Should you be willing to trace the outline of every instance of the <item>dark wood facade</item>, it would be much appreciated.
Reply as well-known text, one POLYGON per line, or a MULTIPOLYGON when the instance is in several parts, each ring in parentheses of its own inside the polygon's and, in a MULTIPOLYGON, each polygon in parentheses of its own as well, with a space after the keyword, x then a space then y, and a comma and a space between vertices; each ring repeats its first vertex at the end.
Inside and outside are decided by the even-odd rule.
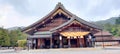
POLYGON ((103 42, 101 41, 105 42, 103 41, 109 41, 114 40, 112 38, 113 36, 110 32, 106 31, 102 31, 100 32, 99 32, 95 34, 94 33, 95 39, 95 41, 98 42, 103 42))
POLYGON ((23 32, 24 32, 30 35, 29 37, 28 35, 28 41, 29 47, 40 49, 38 48, 59 48, 74 47, 93 47, 94 45, 94 36, 93 34, 102 30, 100 27, 85 21, 82 19, 76 16, 64 8, 64 6, 60 3, 58 3, 53 11, 48 14, 48 15, 44 17, 40 20, 29 26, 24 29, 23 32))
POLYGON ((119 37, 117 37, 113 36, 110 32, 106 31, 103 31, 99 32, 95 34, 94 33, 95 39, 95 45, 98 46, 104 46, 102 45, 107 46, 118 46, 120 44, 120 40, 119 37))

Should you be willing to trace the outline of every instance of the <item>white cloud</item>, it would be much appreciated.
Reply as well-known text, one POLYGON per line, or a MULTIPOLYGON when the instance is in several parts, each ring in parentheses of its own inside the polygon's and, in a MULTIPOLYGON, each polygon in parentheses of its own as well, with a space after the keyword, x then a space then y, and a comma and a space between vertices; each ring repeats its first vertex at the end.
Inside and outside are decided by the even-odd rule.
MULTIPOLYGON (((90 21, 95 21, 104 20, 108 19, 112 17, 116 17, 120 15, 120 10, 118 5, 120 5, 118 3, 116 4, 117 1, 111 0, 112 1, 106 0, 107 1, 103 0, 91 0, 93 1, 89 0, 86 2, 86 6, 87 5, 85 9, 84 9, 80 12, 81 11, 77 11, 81 13, 83 18, 85 18, 85 20, 90 21), (115 4, 117 5, 114 5, 115 4), (115 8, 116 7, 118 8, 115 8), (84 11, 83 12, 83 10, 84 10, 84 11)), ((78 14, 79 16, 81 15, 79 14, 78 14)))
POLYGON ((89 0, 87 1, 87 3, 88 1, 86 10, 89 11, 94 8, 102 4, 104 0, 91 0, 93 1, 89 0))
POLYGON ((118 9, 112 9, 109 13, 104 16, 95 16, 95 18, 93 18, 93 21, 104 20, 108 19, 112 17, 118 17, 120 13, 120 10, 118 9))
POLYGON ((33 16, 25 16, 16 11, 13 6, 6 4, 2 5, 0 5, 0 26, 2 26, 6 28, 10 27, 19 26, 25 26, 29 25, 37 20, 37 17, 33 16), (33 20, 33 18, 34 18, 34 19, 33 20))
POLYGON ((119 16, 120 12, 120 9, 113 9, 105 16, 103 17, 106 17, 101 20, 109 19, 111 17, 115 17, 119 16))
MULTIPOLYGON (((49 3, 49 0, 45 1, 36 1, 32 0, 27 2, 23 1, 19 4, 15 2, 17 1, 11 1, 13 2, 9 1, 8 3, 0 3, 0 27, 3 26, 6 28, 17 26, 27 26, 37 21, 38 20, 40 19, 37 17, 41 17, 47 14, 53 9, 54 9, 55 6, 58 2, 58 0, 54 1, 50 1, 49 3), (25 2, 25 4, 23 5, 21 4, 23 3, 25 2), (25 7, 22 6, 26 5, 25 7), (48 2, 47 4, 45 3, 48 2), (14 3, 16 4, 13 4, 14 3)), ((120 9, 114 7, 120 7, 116 5, 120 5, 118 4, 120 3, 116 4, 115 0, 113 3, 113 1, 95 0, 90 1, 92 0, 83 1, 85 0, 75 1, 62 1, 64 0, 60 1, 62 2, 66 9, 80 17, 84 19, 84 20, 91 21, 95 21, 109 19, 107 18, 119 16, 120 12, 120 9)))

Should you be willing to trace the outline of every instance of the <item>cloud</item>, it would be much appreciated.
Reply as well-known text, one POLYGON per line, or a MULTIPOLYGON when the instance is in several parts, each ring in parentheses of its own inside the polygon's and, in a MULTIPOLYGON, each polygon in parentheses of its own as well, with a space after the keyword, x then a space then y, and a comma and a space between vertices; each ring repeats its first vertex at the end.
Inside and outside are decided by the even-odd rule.
POLYGON ((120 0, 95 0, 91 1, 91 3, 88 3, 89 5, 86 11, 88 12, 84 12, 87 14, 85 14, 87 17, 94 18, 90 21, 95 21, 108 19, 109 18, 117 16, 116 17, 120 14, 120 13, 117 12, 120 10, 120 5, 119 7, 120 3, 120 0), (92 4, 93 2, 93 5, 90 4, 92 4), (96 2, 94 2, 94 1, 95 1, 96 2))
POLYGON ((37 17, 35 16, 25 16, 16 11, 15 11, 14 7, 8 4, 4 5, 6 4, 2 5, 0 5, 0 26, 4 26, 6 28, 17 26, 27 26, 31 24, 36 21, 37 21, 37 17))
POLYGON ((0 26, 4 26, 5 28, 17 26, 27 26, 35 22, 43 17, 51 11, 52 11, 57 3, 60 2, 65 6, 65 8, 74 14, 85 20, 90 21, 95 21, 109 19, 107 18, 119 16, 120 12, 119 14, 120 10, 120 0, 81 0, 73 1, 65 0, 67 1, 61 0, 54 0, 56 1, 48 0, 42 0, 44 1, 38 0, 0 0, 0 26))
POLYGON ((1 0, 0 3, 1 4, 8 4, 16 8, 13 9, 23 14, 26 14, 30 11, 27 11, 28 1, 29 0, 1 0))
POLYGON ((35 22, 40 19, 42 18, 40 17, 42 17, 50 12, 52 8, 48 10, 46 9, 51 8, 48 6, 52 3, 54 2, 49 3, 51 2, 49 2, 47 5, 47 7, 45 7, 41 4, 44 4, 45 6, 45 1, 43 2, 40 1, 40 3, 36 1, 34 3, 33 0, 32 1, 28 0, 27 1, 21 0, 10 0, 12 1, 6 0, 2 0, 4 1, 0 1, 0 27, 4 26, 2 27, 7 28, 17 26, 25 26, 25 27, 35 22), (28 4, 25 4, 26 3, 28 4))
POLYGON ((95 21, 104 20, 112 17, 116 17, 120 15, 119 10, 120 12, 120 5, 119 7, 120 3, 120 0, 78 0, 80 1, 76 1, 73 5, 72 3, 73 6, 66 6, 70 8, 67 9, 71 9, 69 10, 78 16, 84 19, 84 20, 91 21, 95 21))

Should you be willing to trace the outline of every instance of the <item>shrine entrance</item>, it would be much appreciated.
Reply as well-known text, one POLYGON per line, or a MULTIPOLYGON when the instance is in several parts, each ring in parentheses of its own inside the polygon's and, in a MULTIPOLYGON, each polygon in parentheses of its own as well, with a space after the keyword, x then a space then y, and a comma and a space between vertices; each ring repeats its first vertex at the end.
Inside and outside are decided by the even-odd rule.
POLYGON ((77 43, 78 43, 77 39, 70 39, 71 45, 71 47, 77 47, 77 43))
POLYGON ((44 48, 50 48, 50 38, 45 38, 44 41, 44 48))

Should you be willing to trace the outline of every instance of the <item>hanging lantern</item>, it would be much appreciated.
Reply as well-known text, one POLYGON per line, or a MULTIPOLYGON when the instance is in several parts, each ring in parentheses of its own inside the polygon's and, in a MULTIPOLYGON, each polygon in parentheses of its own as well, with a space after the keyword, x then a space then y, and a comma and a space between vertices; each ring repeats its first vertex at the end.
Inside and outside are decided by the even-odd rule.
POLYGON ((83 38, 83 36, 80 36, 80 38, 83 38))
POLYGON ((75 35, 74 39, 78 38, 76 37, 75 35))
POLYGON ((59 36, 59 39, 62 40, 62 36, 59 36))

